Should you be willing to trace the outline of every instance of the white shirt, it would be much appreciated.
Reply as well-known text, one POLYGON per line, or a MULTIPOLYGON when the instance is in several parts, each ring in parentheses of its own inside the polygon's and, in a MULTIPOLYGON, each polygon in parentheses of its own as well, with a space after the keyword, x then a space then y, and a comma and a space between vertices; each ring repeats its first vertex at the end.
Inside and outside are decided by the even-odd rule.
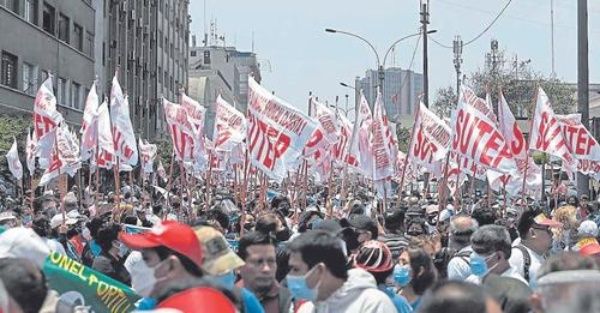
MULTIPOLYGON (((454 256, 449 262, 447 268, 447 274, 448 280, 457 280, 464 281, 470 274, 471 276, 471 271, 469 261, 469 257, 463 258, 465 257, 458 257, 454 256)), ((466 251, 471 252, 473 251, 470 245, 461 249, 456 253, 462 253, 466 251)))
MULTIPOLYGON (((538 271, 541 266, 545 261, 545 258, 522 244, 529 253, 530 258, 531 262, 529 269, 529 280, 536 276, 538 271)), ((521 251, 513 247, 511 252, 511 256, 508 261, 512 267, 516 268, 519 274, 523 277, 525 276, 524 271, 524 257, 521 251)))

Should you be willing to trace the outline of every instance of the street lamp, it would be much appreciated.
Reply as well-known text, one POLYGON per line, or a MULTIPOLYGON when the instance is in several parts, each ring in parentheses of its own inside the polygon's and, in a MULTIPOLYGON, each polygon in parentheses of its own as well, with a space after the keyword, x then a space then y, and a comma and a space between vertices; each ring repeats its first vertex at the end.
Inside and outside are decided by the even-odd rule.
MULTIPOLYGON (((378 75, 378 85, 375 86, 375 96, 377 93, 377 87, 379 86, 383 95, 383 93, 384 69, 387 57, 392 49, 396 45, 402 41, 409 38, 422 35, 422 32, 415 33, 401 38, 393 42, 387 50, 384 56, 383 63, 381 63, 379 55, 377 51, 373 45, 367 40, 363 37, 353 33, 345 31, 328 28, 324 31, 331 33, 338 33, 357 38, 367 44, 371 49, 375 55, 377 63, 378 75)), ((438 30, 431 30, 426 32, 428 34, 434 33, 438 30)), ((341 85, 346 87, 348 85, 341 85)))

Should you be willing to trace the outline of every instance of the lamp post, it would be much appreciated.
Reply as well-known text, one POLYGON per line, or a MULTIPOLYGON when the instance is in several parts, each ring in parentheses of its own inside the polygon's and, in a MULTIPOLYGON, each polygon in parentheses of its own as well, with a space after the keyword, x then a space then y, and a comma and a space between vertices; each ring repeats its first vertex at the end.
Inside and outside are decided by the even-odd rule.
MULTIPOLYGON (((386 51, 382 62, 376 49, 368 40, 361 36, 350 32, 328 28, 324 31, 331 33, 337 33, 357 38, 367 44, 375 55, 376 59, 376 63, 378 74, 378 83, 374 85, 374 92, 375 98, 377 94, 377 87, 379 87, 382 94, 383 94, 384 79, 385 75, 384 69, 387 58, 392 49, 399 43, 404 40, 413 37, 422 35, 422 32, 420 32, 405 36, 393 42, 386 51)), ((437 32, 436 30, 431 30, 426 32, 429 34, 437 32)))

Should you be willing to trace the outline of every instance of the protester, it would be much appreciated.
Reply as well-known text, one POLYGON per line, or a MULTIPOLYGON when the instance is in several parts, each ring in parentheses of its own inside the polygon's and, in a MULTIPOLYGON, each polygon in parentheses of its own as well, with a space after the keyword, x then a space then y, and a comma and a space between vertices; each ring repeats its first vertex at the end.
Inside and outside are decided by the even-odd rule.
POLYGON ((9 312, 38 313, 42 307, 48 295, 48 291, 44 276, 38 267, 29 260, 18 258, 0 258, 0 278, 10 298, 14 300, 17 307, 11 309, 9 312))
POLYGON ((275 246, 276 239, 269 234, 255 231, 246 234, 240 238, 239 243, 238 254, 245 263, 240 269, 241 280, 235 285, 241 288, 246 288, 255 294, 258 298, 266 313, 281 312, 289 312, 292 305, 292 296, 287 288, 280 285, 275 276, 277 269, 275 246))
POLYGON ((122 227, 118 224, 112 223, 108 223, 101 226, 97 235, 97 243, 101 249, 101 253, 93 259, 92 268, 110 277, 128 285, 131 283, 131 278, 128 272, 124 266, 128 251, 121 241, 117 240, 122 227))
POLYGON ((398 312, 399 313, 407 313, 412 312, 412 308, 405 298, 395 293, 395 290, 387 286, 388 280, 392 279, 391 274, 393 273, 394 267, 393 257, 389 248, 383 243, 376 241, 366 241, 360 248, 358 252, 354 257, 355 266, 369 272, 375 278, 378 289, 387 294, 393 302, 398 312))
POLYGON ((518 230, 521 240, 513 246, 510 256, 509 262, 512 267, 516 268, 518 274, 529 282, 536 277, 538 270, 545 260, 545 255, 552 248, 553 237, 552 228, 561 227, 561 224, 547 218, 540 210, 528 209, 522 213, 517 225, 518 230))
POLYGON ((395 209, 385 213, 383 226, 384 228, 384 235, 378 236, 378 240, 385 244, 390 250, 392 254, 393 259, 396 260, 400 255, 402 251, 408 247, 409 243, 408 239, 404 235, 404 213, 400 209, 395 209))
POLYGON ((447 264, 447 278, 450 280, 466 280, 471 273, 469 260, 473 250, 471 246, 471 237, 478 227, 478 224, 476 220, 468 216, 457 216, 451 220, 449 232, 449 248, 455 252, 447 264))
POLYGON ((409 302, 414 310, 418 310, 423 294, 437 281, 437 273, 431 258, 431 254, 422 248, 414 248, 412 243, 408 250, 403 252, 399 259, 399 261, 394 270, 394 278, 395 282, 400 288, 399 294, 405 297, 409 302))
POLYGON ((292 241, 288 247, 291 253, 290 258, 290 272, 286 279, 293 297, 298 300, 306 300, 297 311, 298 313, 319 312, 326 310, 331 313, 340 312, 359 312, 363 313, 378 312, 397 312, 394 304, 386 294, 377 289, 375 279, 367 272, 361 269, 349 269, 344 265, 348 263, 348 258, 343 241, 327 232, 316 230, 301 235, 292 241))

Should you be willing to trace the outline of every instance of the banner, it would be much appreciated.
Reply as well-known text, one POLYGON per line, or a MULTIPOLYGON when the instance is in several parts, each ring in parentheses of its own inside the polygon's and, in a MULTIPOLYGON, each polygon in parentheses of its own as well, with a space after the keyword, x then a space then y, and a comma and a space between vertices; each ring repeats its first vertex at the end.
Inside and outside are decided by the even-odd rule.
POLYGON ((308 141, 311 137, 317 126, 315 121, 281 99, 269 92, 257 83, 253 78, 249 76, 248 127, 246 138, 248 151, 251 163, 272 179, 281 182, 287 175, 287 171, 296 169, 303 151, 308 141))
POLYGON ((396 140, 394 138, 395 134, 392 135, 391 132, 386 115, 381 92, 378 89, 378 92, 374 107, 374 116, 372 128, 372 142, 374 162, 373 161, 374 170, 373 175, 373 180, 383 180, 391 177, 394 173, 394 166, 397 148, 396 140))
POLYGON ((158 176, 162 178, 162 179, 166 181, 167 179, 167 174, 165 169, 162 163, 162 160, 159 160, 157 168, 157 172, 158 176))
POLYGON ((188 117, 188 111, 181 106, 163 99, 163 107, 169 132, 172 140, 173 146, 177 160, 185 162, 191 162, 196 163, 196 157, 198 141, 196 136, 197 130, 188 117))
POLYGON ((450 144, 451 134, 451 130, 449 126, 432 112, 421 102, 418 110, 413 128, 414 132, 410 148, 409 161, 424 165, 430 164, 445 160, 450 144))
POLYGON ((121 88, 116 75, 113 78, 111 91, 110 104, 110 115, 112 123, 112 132, 114 144, 115 155, 120 158, 120 163, 124 164, 128 164, 132 166, 136 166, 138 162, 138 158, 137 143, 135 137, 133 128, 130 117, 128 97, 123 95, 121 88))
POLYGON ((571 155, 577 160, 577 171, 587 175, 596 175, 598 172, 600 161, 600 147, 591 133, 581 122, 581 114, 571 114, 567 115, 555 115, 562 125, 563 135, 567 148, 571 151, 571 155))
POLYGON ((12 174, 17 180, 21 180, 23 176, 23 168, 21 162, 19 158, 17 147, 17 143, 16 138, 13 137, 14 141, 13 140, 13 144, 7 153, 6 156, 7 161, 9 169, 12 174))
POLYGON ((492 168, 503 173, 510 173, 516 170, 516 164, 510 151, 510 148, 499 129, 496 127, 496 123, 478 109, 468 103, 473 99, 467 97, 468 94, 461 94, 456 110, 452 116, 452 129, 454 133, 452 144, 452 150, 459 155, 465 157, 486 168, 492 168))
POLYGON ((495 124, 498 120, 493 110, 491 96, 489 93, 486 93, 486 98, 485 100, 477 96, 473 90, 465 85, 461 85, 460 93, 460 100, 469 105, 480 112, 484 115, 491 121, 495 124))
POLYGON ((247 130, 247 126, 245 116, 231 105, 228 103, 219 95, 216 101, 216 108, 215 125, 213 139, 216 151, 232 151, 235 146, 243 142, 247 130))
POLYGON ((142 167, 144 174, 148 174, 153 172, 153 164, 155 159, 157 155, 157 144, 149 144, 146 140, 142 141, 140 137, 138 145, 141 157, 141 161, 142 167))
POLYGON ((37 145, 36 151, 39 158, 39 163, 41 168, 46 169, 49 165, 54 141, 55 131, 59 124, 63 121, 63 117, 56 109, 56 98, 53 93, 52 75, 49 76, 40 87, 37 92, 34 104, 34 109, 33 120, 36 143, 37 145))
POLYGON ((39 185, 43 186, 47 185, 50 181, 57 177, 61 174, 66 173, 72 177, 75 175, 76 171, 80 169, 81 165, 79 157, 79 143, 75 135, 71 133, 66 125, 63 125, 56 130, 56 138, 53 151, 51 155, 51 163, 41 178, 39 185))
POLYGON ((87 97, 83 117, 82 126, 80 131, 82 139, 81 142, 81 157, 82 161, 85 161, 92 157, 97 145, 98 130, 97 123, 98 111, 99 105, 98 100, 98 96, 96 92, 96 83, 94 82, 87 97))
POLYGON ((58 253, 54 252, 48 256, 42 268, 48 284, 48 288, 57 291, 60 296, 60 300, 72 305, 84 306, 91 308, 91 312, 100 312, 123 313, 134 311, 136 302, 140 297, 131 289, 127 286, 101 273, 95 271, 78 262, 58 253))
POLYGON ((564 136, 563 125, 554 113, 551 107, 550 101, 543 90, 539 87, 538 91, 531 132, 529 139, 529 148, 550 154, 563 159, 563 168, 574 170, 577 166, 577 162, 570 151, 564 136))

